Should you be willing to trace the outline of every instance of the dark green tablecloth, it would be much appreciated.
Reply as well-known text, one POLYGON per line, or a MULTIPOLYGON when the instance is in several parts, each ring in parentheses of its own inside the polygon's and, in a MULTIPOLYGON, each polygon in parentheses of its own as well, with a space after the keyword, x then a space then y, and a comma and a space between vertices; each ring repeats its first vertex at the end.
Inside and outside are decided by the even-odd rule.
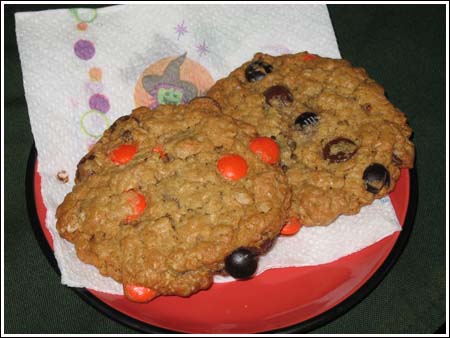
MULTIPOLYGON (((378 81, 383 84, 391 101, 407 114, 414 133, 414 141, 417 147, 418 199, 417 213, 409 243, 397 263, 387 276, 369 296, 339 318, 313 331, 315 333, 434 333, 445 320, 446 225, 445 218, 445 115, 445 5, 378 5, 360 5, 356 6, 332 5, 329 9, 342 55, 355 65, 364 67, 378 81)), ((5 190, 4 315, 5 333, 132 333, 136 331, 110 319, 87 304, 74 292, 60 284, 60 280, 42 252, 32 229, 33 220, 27 211, 26 194, 26 178, 27 161, 33 142, 24 94, 15 34, 13 12, 44 9, 50 6, 16 6, 6 5, 5 25, 5 190)))

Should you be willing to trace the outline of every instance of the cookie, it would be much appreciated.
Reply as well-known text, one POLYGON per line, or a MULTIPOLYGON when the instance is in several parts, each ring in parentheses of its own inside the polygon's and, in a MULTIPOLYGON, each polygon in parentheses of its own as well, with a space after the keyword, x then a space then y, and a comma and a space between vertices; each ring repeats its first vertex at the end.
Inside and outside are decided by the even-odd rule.
POLYGON ((218 81, 207 94, 221 105, 223 113, 253 125, 261 135, 271 137, 279 143, 281 151, 280 167, 286 172, 293 191, 291 217, 299 218, 303 225, 327 225, 342 214, 348 215, 358 213, 361 207, 371 203, 374 199, 383 197, 393 190, 400 175, 400 168, 412 168, 414 160, 414 147, 410 139, 412 133, 405 114, 391 104, 386 97, 383 88, 370 77, 364 69, 354 67, 346 60, 325 58, 304 52, 296 54, 277 56, 257 53, 253 59, 230 73, 228 77, 218 81))
POLYGON ((158 295, 172 295, 187 296, 211 286, 214 274, 224 271, 226 259, 232 263, 229 273, 236 273, 239 278, 248 278, 253 272, 253 266, 257 258, 277 236, 287 217, 287 211, 290 205, 290 189, 284 174, 278 165, 266 162, 262 155, 264 151, 256 153, 248 146, 258 138, 254 127, 221 114, 220 109, 211 99, 197 99, 186 105, 163 105, 153 110, 144 107, 136 109, 129 115, 119 118, 104 134, 94 147, 78 164, 75 186, 57 209, 57 230, 62 237, 74 244, 79 258, 86 263, 96 266, 102 275, 108 276, 125 285, 137 285, 152 289, 158 295), (236 262, 243 254, 249 262, 241 266, 236 262))

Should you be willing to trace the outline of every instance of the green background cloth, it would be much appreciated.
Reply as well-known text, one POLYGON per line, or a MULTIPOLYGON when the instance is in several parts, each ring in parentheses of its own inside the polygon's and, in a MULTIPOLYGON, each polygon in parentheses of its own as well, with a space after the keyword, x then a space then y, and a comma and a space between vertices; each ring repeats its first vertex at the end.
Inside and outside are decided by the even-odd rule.
MULTIPOLYGON (((413 139, 417 152, 416 166, 418 175, 418 206, 412 233, 403 254, 389 273, 371 294, 342 316, 317 329, 312 333, 434 333, 444 322, 446 317, 445 302, 446 297, 445 278, 446 269, 445 172, 446 81, 445 52, 445 5, 328 5, 329 10, 342 56, 355 65, 366 68, 370 75, 384 86, 390 100, 406 113, 414 133, 413 139)), ((26 184, 27 161, 33 141, 23 88, 22 77, 15 35, 14 12, 60 7, 45 5, 18 6, 6 5, 5 20, 5 188, 4 313, 5 333, 135 333, 138 332, 105 316, 82 300, 75 292, 60 284, 60 278, 51 266, 40 248, 32 227, 34 221, 27 211, 26 184)))

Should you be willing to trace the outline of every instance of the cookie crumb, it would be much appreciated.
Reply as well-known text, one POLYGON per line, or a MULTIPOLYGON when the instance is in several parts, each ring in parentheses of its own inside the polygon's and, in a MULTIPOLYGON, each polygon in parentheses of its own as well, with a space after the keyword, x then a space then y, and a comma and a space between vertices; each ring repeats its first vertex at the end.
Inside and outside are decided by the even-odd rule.
POLYGON ((60 170, 57 174, 56 176, 58 180, 64 183, 68 183, 69 179, 69 175, 68 175, 67 171, 63 170, 60 170))

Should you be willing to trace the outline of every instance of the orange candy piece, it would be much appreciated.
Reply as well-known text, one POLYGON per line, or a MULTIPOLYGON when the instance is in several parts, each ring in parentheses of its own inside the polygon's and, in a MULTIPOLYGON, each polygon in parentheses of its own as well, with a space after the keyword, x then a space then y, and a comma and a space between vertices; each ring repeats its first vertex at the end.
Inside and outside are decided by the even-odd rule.
POLYGON ((116 148, 112 150, 109 156, 111 160, 112 161, 116 164, 119 165, 124 164, 131 160, 133 158, 137 151, 137 147, 135 145, 131 144, 123 144, 125 145, 121 145, 116 148))
POLYGON ((123 289, 125 297, 130 300, 134 302, 144 303, 149 301, 156 297, 156 291, 152 290, 152 289, 141 286, 129 284, 127 285, 123 285, 123 289))
POLYGON ((152 147, 152 152, 160 153, 159 154, 161 159, 164 155, 165 155, 164 150, 162 145, 156 145, 153 149, 152 147))
POLYGON ((285 224, 281 230, 281 234, 284 235, 293 235, 297 233, 299 231, 301 227, 301 223, 299 219, 294 217, 291 217, 287 223, 285 224))
POLYGON ((274 164, 278 162, 280 157, 280 152, 278 144, 272 139, 268 137, 257 137, 251 141, 249 147, 251 151, 261 156, 261 159, 265 162, 270 164, 274 164))
POLYGON ((134 193, 134 196, 129 198, 128 202, 129 202, 132 207, 133 211, 133 214, 129 215, 126 219, 128 221, 132 221, 136 219, 141 216, 147 206, 147 203, 145 197, 140 193, 132 190, 130 191, 134 193))
POLYGON ((306 54, 301 58, 305 61, 307 61, 317 58, 317 55, 311 54, 306 54))
POLYGON ((244 158, 239 155, 235 154, 228 154, 220 158, 217 163, 217 168, 220 173, 224 178, 232 180, 238 180, 246 175, 248 170, 248 165, 244 158))

